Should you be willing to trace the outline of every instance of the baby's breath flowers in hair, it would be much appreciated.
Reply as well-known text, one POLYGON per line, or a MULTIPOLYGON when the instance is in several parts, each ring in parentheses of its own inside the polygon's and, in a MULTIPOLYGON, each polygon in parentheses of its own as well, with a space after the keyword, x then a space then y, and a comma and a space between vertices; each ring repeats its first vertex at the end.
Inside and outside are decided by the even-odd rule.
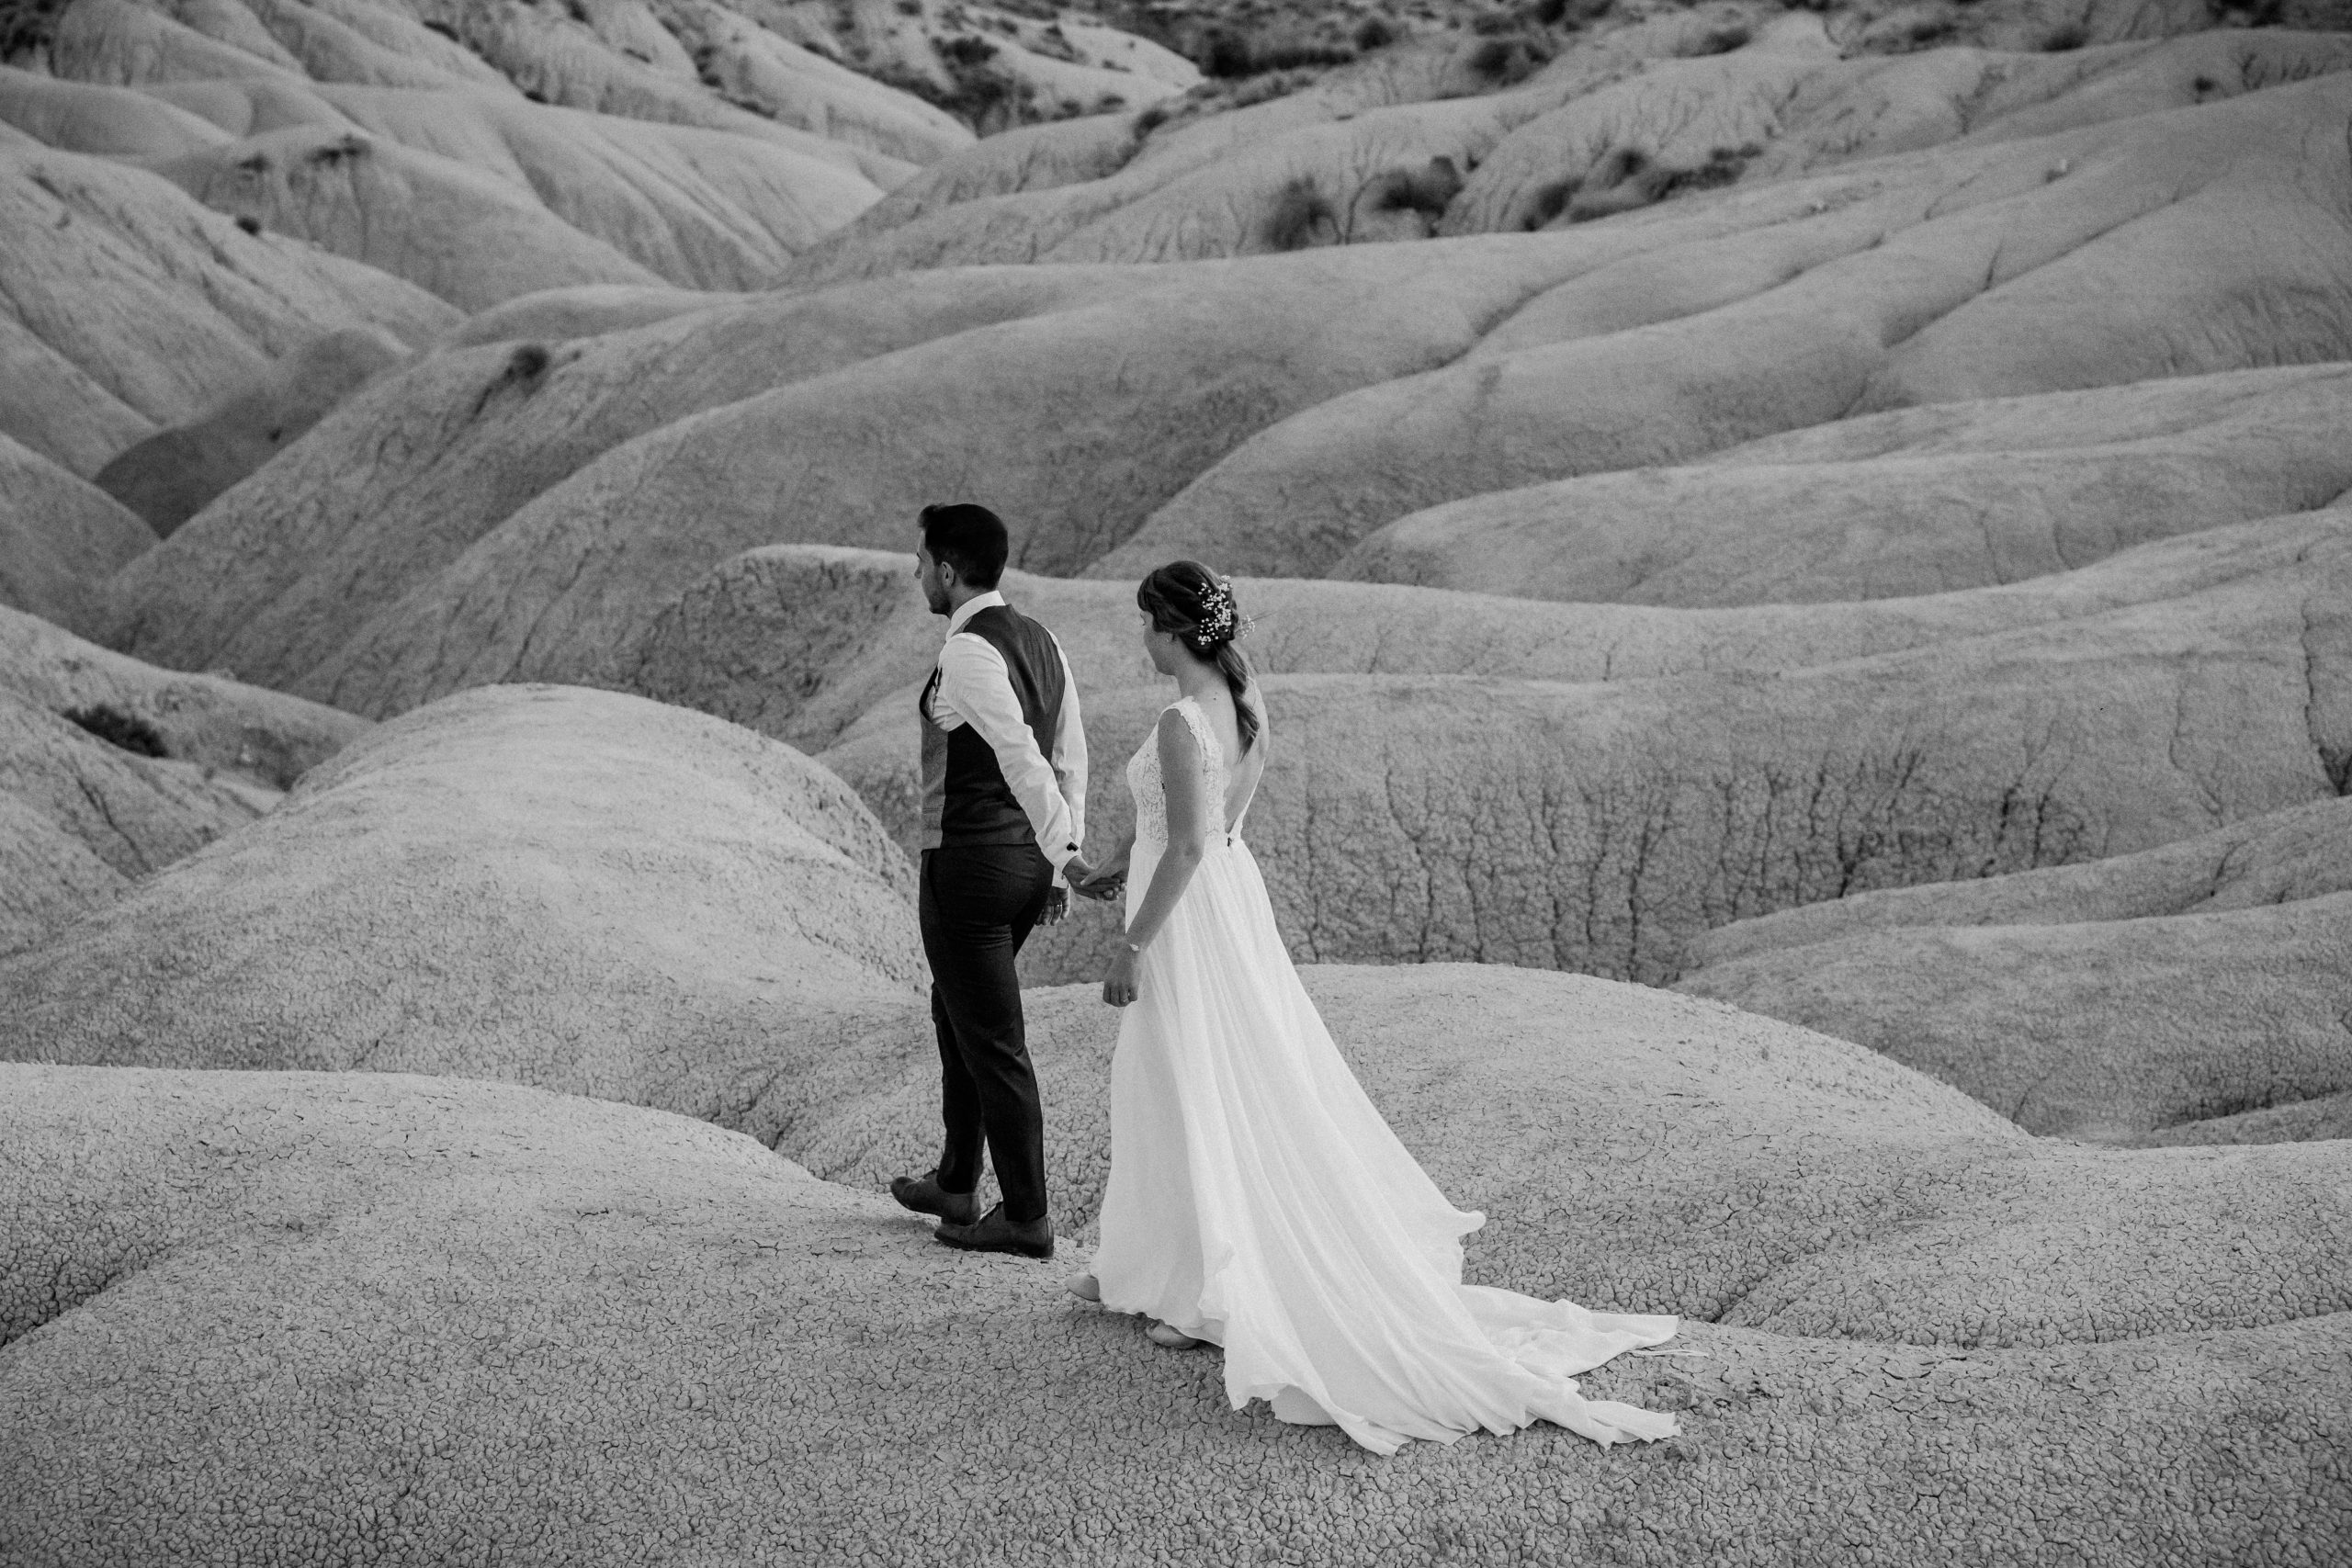
POLYGON ((1218 577, 1200 594, 1201 613, 1196 627, 1188 639, 1198 652, 1206 653, 1233 639, 1240 631, 1242 624, 1238 613, 1229 578, 1218 577))

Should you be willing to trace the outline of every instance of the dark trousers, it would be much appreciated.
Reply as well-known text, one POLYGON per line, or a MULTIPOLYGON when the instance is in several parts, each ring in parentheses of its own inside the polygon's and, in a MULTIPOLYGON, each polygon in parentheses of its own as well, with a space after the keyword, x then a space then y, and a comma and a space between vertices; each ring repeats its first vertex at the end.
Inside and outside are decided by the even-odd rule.
POLYGON ((1033 843, 954 847, 924 851, 921 863, 919 909, 921 933, 933 978, 931 999, 942 1061, 944 1142, 936 1182, 948 1192, 969 1192, 979 1179, 983 1142, 992 1158, 1008 1220, 1040 1219, 1047 1213, 1041 1107, 1028 1051, 1015 957, 1042 913, 1054 878, 1051 865, 1033 843))

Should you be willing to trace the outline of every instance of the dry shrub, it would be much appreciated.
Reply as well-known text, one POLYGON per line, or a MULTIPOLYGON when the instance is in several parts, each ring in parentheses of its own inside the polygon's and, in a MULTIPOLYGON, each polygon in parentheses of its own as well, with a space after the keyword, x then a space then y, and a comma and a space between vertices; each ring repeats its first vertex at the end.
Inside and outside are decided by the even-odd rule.
POLYGON ((1549 50, 1534 39, 1522 36, 1487 38, 1472 51, 1464 63, 1471 73, 1498 87, 1510 87, 1526 79, 1551 58, 1549 50))
POLYGON ((1532 231, 1543 229, 1559 218, 1568 208, 1583 184, 1576 176, 1565 176, 1544 185, 1535 191, 1521 221, 1522 229, 1532 231))
POLYGON ((1310 177, 1301 176, 1291 179, 1280 189, 1261 228, 1260 241, 1270 250, 1286 252, 1306 248, 1317 242, 1317 230, 1329 226, 1331 243, 1340 239, 1338 213, 1332 204, 1310 177))
POLYGON ((1452 158, 1439 156, 1419 168, 1393 168, 1377 177, 1371 187, 1371 204, 1375 211, 1416 211, 1428 218, 1432 224, 1442 219, 1465 181, 1452 158))
POLYGON ((62 716, 106 743, 130 753, 153 758, 164 758, 170 755, 160 733, 148 721, 108 704, 103 703, 65 710, 62 716))
POLYGON ((1695 39, 1685 51, 1686 57, 1698 58, 1730 52, 1743 47, 1752 39, 1753 30, 1745 25, 1735 24, 1714 28, 1695 39))
POLYGON ((0 61, 13 60, 22 55, 46 51, 52 39, 58 14, 62 10, 67 0, 0 0, 0 61))

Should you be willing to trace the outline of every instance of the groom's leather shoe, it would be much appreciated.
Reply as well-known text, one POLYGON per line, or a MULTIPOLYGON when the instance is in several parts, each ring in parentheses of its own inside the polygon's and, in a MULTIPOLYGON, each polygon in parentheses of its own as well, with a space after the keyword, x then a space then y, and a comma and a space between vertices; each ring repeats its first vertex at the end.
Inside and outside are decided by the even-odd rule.
POLYGON ((1054 1249, 1054 1237, 1047 1216, 1026 1222, 1012 1222, 1005 1215, 1001 1202, 973 1224, 942 1224, 933 1234, 942 1244, 967 1250, 1010 1253, 1040 1259, 1050 1258, 1054 1249))
POLYGON ((889 1190, 902 1207, 960 1225, 969 1225, 980 1217, 976 1193, 950 1193, 937 1186, 937 1168, 918 1178, 899 1177, 892 1179, 889 1190))

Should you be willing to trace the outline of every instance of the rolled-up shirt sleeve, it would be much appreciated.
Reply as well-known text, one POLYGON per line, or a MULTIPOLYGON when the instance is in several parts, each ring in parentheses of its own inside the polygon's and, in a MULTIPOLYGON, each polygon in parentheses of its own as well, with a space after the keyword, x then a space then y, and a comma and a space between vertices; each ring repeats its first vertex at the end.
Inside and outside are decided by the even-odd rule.
POLYGON ((1039 848, 1058 873, 1081 843, 1085 763, 1082 733, 1077 722, 1074 682, 1068 682, 1068 661, 1064 656, 1066 684, 1062 723, 1057 731, 1055 761, 1042 753, 1022 711, 1002 657, 987 640, 970 633, 949 637, 941 655, 937 702, 950 706, 989 744, 1010 789, 1029 819, 1039 848), (1075 809, 1064 793, 1074 738, 1079 807, 1075 809))

